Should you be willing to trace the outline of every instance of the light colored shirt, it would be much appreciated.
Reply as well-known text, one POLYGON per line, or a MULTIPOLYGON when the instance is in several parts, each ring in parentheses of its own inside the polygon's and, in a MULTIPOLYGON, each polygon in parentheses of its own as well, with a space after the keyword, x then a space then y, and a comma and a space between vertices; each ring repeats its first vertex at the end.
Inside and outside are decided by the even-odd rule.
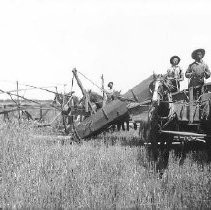
POLYGON ((107 101, 109 101, 113 100, 114 89, 112 88, 113 89, 108 88, 106 91, 107 99, 107 101))
POLYGON ((107 89, 107 94, 111 94, 112 95, 114 91, 112 87, 112 89, 108 88, 110 89, 107 89))
POLYGON ((177 79, 178 81, 182 81, 184 79, 182 71, 183 70, 179 67, 181 66, 175 65, 177 66, 171 66, 167 71, 167 77, 170 79, 177 79))

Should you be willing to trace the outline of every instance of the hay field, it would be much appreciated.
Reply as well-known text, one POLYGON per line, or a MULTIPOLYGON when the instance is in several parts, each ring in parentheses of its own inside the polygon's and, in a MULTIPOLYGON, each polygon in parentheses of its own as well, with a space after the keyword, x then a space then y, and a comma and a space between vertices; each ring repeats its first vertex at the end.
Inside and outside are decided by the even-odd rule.
POLYGON ((137 146, 131 146, 130 142, 137 141, 136 133, 131 132, 106 134, 87 142, 85 141, 80 144, 74 143, 71 144, 67 139, 62 145, 60 140, 57 141, 52 130, 47 128, 41 129, 34 128, 32 124, 28 123, 23 123, 20 125, 16 123, 1 124, 0 135, 0 207, 7 208, 32 208, 41 209, 46 208, 51 209, 55 208, 72 209, 80 208, 89 209, 120 209, 124 208, 141 209, 180 209, 184 208, 193 209, 207 209, 211 208, 211 175, 210 177, 211 164, 201 163, 193 158, 197 154, 189 154, 182 165, 179 164, 180 160, 175 157, 173 153, 171 154, 168 168, 160 178, 153 168, 148 166, 146 158, 145 149, 137 146), (36 138, 36 135, 50 135, 46 138, 36 138), (127 142, 123 146, 122 141, 127 142))

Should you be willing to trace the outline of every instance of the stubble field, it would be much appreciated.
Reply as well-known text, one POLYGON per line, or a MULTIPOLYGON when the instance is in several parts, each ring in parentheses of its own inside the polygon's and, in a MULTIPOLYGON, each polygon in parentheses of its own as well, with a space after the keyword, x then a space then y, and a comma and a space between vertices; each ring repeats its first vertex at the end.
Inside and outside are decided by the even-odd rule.
POLYGON ((72 209, 78 208, 95 209, 120 209, 124 208, 141 209, 180 209, 184 208, 193 209, 207 209, 211 208, 211 165, 198 160, 203 159, 203 153, 199 154, 192 153, 188 155, 183 164, 180 164, 180 159, 175 156, 173 152, 171 153, 168 167, 161 178, 159 175, 147 161, 145 148, 137 146, 133 146, 134 142, 138 141, 137 135, 134 131, 101 135, 99 138, 79 143, 72 143, 66 138, 63 145, 61 139, 55 138, 52 130, 47 128, 38 129, 33 127, 31 123, 24 122, 20 125, 17 123, 8 123, 6 124, 2 122, 0 127, 0 207, 7 208, 46 208, 51 209, 55 208, 72 209), (45 138, 40 138, 41 135, 45 135, 45 138))

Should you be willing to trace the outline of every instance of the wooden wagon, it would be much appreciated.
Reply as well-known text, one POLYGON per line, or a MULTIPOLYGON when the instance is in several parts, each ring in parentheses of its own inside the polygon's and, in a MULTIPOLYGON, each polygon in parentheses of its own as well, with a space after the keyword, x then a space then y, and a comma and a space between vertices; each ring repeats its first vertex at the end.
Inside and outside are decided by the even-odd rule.
POLYGON ((166 145, 165 148, 169 149, 172 143, 193 143, 193 142, 205 144, 210 159, 211 147, 211 83, 204 84, 203 88, 195 87, 172 93, 170 85, 166 77, 161 75, 154 78, 153 85, 153 93, 151 102, 146 104, 139 113, 141 122, 140 130, 141 136, 144 142, 149 145, 149 153, 154 159, 158 159, 158 145, 166 145))

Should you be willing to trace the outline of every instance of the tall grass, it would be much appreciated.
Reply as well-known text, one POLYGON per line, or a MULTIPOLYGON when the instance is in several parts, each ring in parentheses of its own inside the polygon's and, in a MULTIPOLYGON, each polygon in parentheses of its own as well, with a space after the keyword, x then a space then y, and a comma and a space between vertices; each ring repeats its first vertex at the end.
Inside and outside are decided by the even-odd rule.
MULTIPOLYGON (((0 207, 17 208, 62 208, 66 209, 77 208, 102 209, 125 208, 150 209, 155 208, 163 209, 200 208, 200 209, 211 208, 211 180, 210 171, 211 165, 207 164, 199 164, 192 159, 190 154, 181 166, 178 160, 171 153, 169 165, 162 178, 151 168, 144 167, 146 164, 145 152, 144 148, 127 146, 104 144, 103 140, 94 140, 80 144, 68 144, 62 145, 58 143, 49 144, 49 142, 33 136, 30 134, 38 132, 31 125, 25 124, 2 124, 0 131, 0 203, 0 207)), ((53 137, 49 136, 49 141, 53 140, 53 137)))

